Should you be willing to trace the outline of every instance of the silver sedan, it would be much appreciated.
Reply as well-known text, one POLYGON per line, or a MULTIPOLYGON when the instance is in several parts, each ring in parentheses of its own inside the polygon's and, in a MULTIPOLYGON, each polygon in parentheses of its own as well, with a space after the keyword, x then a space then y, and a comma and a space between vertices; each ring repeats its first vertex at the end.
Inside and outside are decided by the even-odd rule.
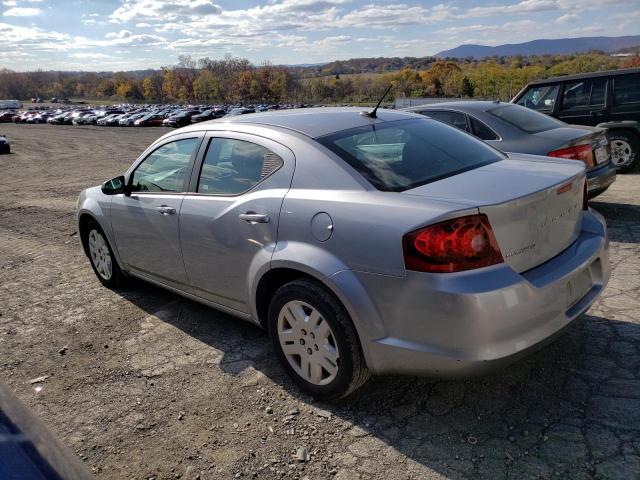
POLYGON ((439 120, 471 133, 495 147, 507 152, 524 153, 584 161, 587 171, 589 197, 592 198, 606 191, 615 180, 616 170, 611 160, 611 154, 608 140, 604 129, 580 125, 570 125, 539 112, 517 105, 506 103, 482 101, 456 101, 413 107, 408 110, 439 120))
POLYGON ((334 399, 348 395, 374 374, 390 373, 464 377, 508 363, 547 342, 590 307, 605 286, 610 275, 605 222, 586 205, 584 163, 520 154, 506 155, 462 131, 417 114, 384 110, 364 116, 360 109, 321 108, 242 115, 193 125, 167 134, 150 146, 123 175, 80 193, 77 216, 82 245, 99 280, 107 287, 121 287, 130 276, 143 279, 267 329, 281 364, 301 388, 319 398, 334 399))

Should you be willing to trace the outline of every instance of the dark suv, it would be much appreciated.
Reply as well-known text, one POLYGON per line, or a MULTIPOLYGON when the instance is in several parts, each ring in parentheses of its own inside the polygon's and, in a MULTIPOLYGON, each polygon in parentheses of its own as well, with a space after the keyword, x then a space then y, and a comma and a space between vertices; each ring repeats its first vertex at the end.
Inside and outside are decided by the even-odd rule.
POLYGON ((619 171, 628 171, 640 162, 640 69, 636 68, 559 77, 531 82, 513 98, 512 103, 516 103, 549 115, 571 124, 596 126, 608 129, 608 134, 611 145, 611 161, 619 171))

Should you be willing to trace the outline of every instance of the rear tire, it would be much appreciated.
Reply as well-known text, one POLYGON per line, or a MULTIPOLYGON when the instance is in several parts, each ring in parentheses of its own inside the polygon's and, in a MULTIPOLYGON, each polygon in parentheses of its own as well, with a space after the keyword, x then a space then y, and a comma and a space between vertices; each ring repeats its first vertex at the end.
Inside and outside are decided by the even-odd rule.
POLYGON ((83 240, 92 268, 98 279, 104 286, 113 289, 124 286, 126 278, 119 266, 112 249, 109 244, 106 236, 98 223, 92 220, 88 222, 83 240))
POLYGON ((288 374, 302 390, 321 400, 335 400, 346 397, 362 386, 370 377, 355 328, 347 312, 338 300, 327 289, 315 282, 307 280, 294 280, 278 289, 271 300, 268 312, 268 330, 279 360, 288 374))
POLYGON ((611 151, 611 159, 612 163, 618 172, 622 173, 630 171, 639 164, 640 152, 640 140, 637 135, 627 131, 619 130, 621 131, 613 130, 609 136, 611 151))

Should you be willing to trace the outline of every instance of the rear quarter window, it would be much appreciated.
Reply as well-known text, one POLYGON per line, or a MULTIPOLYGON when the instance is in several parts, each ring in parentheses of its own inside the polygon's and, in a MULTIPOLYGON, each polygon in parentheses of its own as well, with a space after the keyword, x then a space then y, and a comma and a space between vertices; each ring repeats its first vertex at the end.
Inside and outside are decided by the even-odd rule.
POLYGON ((640 74, 630 74, 628 75, 620 75, 614 77, 614 105, 618 106, 621 105, 636 105, 640 104, 640 74))
POLYGON ((409 189, 504 159, 504 154, 466 133, 437 121, 424 118, 374 124, 347 130, 316 139, 320 143, 335 153, 355 169, 375 187, 383 191, 403 191, 409 189))
POLYGON ((474 135, 483 140, 499 140, 499 136, 490 128, 487 125, 473 117, 469 117, 474 135))

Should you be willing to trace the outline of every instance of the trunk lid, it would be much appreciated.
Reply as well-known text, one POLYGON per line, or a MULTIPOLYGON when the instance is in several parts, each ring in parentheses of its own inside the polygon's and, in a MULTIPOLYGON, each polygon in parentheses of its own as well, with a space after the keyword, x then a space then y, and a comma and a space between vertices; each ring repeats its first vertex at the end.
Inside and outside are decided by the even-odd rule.
POLYGON ((581 232, 584 177, 584 166, 582 162, 566 160, 556 160, 530 155, 510 154, 510 158, 403 192, 403 194, 429 197, 434 199, 453 201, 478 208, 479 212, 487 215, 505 262, 518 272, 526 271, 554 257, 574 242, 581 232))
POLYGON ((605 130, 595 127, 566 125, 567 126, 534 133, 533 136, 541 140, 548 142, 559 142, 552 150, 556 150, 581 145, 590 145, 592 150, 590 159, 586 163, 587 170, 598 168, 606 164, 610 161, 610 154, 609 143, 605 134, 605 130))

